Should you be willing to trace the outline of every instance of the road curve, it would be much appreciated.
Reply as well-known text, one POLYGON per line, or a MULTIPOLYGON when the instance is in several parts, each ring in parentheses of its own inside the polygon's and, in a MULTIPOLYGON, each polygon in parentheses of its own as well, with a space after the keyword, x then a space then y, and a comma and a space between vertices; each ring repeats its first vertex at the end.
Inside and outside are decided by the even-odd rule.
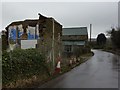
POLYGON ((111 53, 106 52, 98 50, 93 50, 94 54, 94 56, 92 57, 87 61, 79 66, 64 74, 58 77, 53 80, 52 80, 41 86, 38 88, 118 88, 118 73, 120 62, 119 64, 120 59, 120 56, 115 55, 111 53))

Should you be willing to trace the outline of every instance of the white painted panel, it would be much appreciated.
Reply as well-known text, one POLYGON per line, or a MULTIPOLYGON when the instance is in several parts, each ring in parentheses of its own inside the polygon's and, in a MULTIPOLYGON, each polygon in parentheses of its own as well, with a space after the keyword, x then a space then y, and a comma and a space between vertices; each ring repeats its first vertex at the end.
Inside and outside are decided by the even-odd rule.
POLYGON ((37 40, 21 40, 21 49, 36 48, 37 40))

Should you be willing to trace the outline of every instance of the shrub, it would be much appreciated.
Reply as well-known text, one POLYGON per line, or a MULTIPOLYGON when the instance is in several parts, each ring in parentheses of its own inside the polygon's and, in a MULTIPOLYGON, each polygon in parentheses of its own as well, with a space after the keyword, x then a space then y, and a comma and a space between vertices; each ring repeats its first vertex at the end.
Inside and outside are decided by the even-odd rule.
POLYGON ((20 49, 17 49, 11 52, 8 52, 10 53, 4 51, 2 54, 2 68, 3 72, 2 75, 3 73, 2 78, 3 84, 6 84, 12 81, 14 81, 18 80, 22 78, 26 78, 30 77, 34 75, 38 75, 42 73, 42 74, 44 73, 49 74, 48 67, 47 63, 46 65, 44 54, 43 56, 38 50, 34 49, 28 49, 24 50, 20 49))
POLYGON ((88 46, 84 47, 80 47, 74 50, 74 56, 78 57, 83 54, 90 53, 91 52, 91 48, 88 46))
POLYGON ((6 35, 1 35, 2 39, 1 41, 2 45, 1 43, 2 47, 2 51, 6 50, 8 46, 7 45, 7 39, 6 35))

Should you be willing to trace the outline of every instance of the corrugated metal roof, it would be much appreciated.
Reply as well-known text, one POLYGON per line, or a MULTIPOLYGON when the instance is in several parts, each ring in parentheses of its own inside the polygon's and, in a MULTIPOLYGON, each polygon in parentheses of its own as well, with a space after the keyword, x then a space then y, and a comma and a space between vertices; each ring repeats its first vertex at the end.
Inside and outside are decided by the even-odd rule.
POLYGON ((63 41, 63 44, 66 45, 85 45, 85 41, 63 41))
POLYGON ((88 35, 87 28, 88 27, 76 27, 72 28, 63 28, 63 32, 62 30, 63 35, 88 35))

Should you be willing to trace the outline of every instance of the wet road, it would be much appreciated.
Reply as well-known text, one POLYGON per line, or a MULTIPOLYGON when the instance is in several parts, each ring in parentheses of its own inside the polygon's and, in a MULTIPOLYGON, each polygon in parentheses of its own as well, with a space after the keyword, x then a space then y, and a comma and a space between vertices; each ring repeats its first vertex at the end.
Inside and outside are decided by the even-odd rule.
POLYGON ((52 80, 45 84, 39 87, 42 88, 118 88, 118 66, 120 65, 118 61, 120 61, 120 56, 115 55, 111 53, 106 52, 97 50, 93 50, 94 54, 94 56, 84 63, 68 72, 53 80, 52 80))

